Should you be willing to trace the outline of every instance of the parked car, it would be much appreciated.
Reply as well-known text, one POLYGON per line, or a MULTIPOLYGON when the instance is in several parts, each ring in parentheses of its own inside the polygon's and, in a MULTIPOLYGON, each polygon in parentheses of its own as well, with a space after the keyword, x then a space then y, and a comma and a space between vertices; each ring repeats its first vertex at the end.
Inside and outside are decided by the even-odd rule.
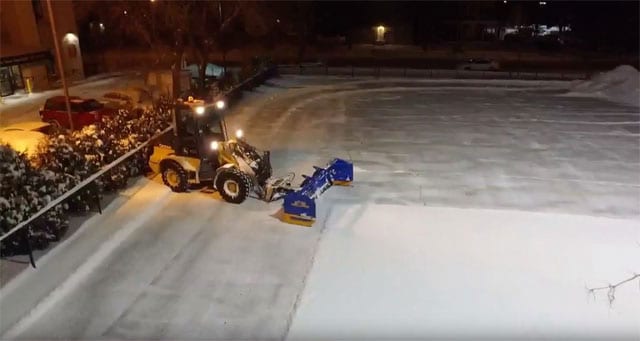
POLYGON ((0 144, 8 144, 10 147, 18 152, 27 154, 27 156, 33 156, 37 152, 38 146, 54 128, 49 123, 36 121, 30 121, 15 124, 5 127, 0 128, 0 144))
MULTIPOLYGON (((70 96, 71 116, 73 121, 74 129, 81 129, 82 127, 97 123, 101 120, 103 116, 107 116, 115 114, 117 110, 107 107, 102 103, 94 99, 85 99, 74 96, 70 96)), ((42 121, 49 123, 57 127, 70 128, 65 100, 65 96, 57 96, 47 99, 44 105, 41 109, 39 113, 42 121)))
POLYGON ((463 63, 458 65, 457 69, 462 70, 487 71, 496 71, 500 69, 500 66, 498 62, 493 60, 487 59, 483 59, 470 59, 463 63))
POLYGON ((103 103, 107 107, 115 110, 122 109, 132 110, 135 109, 153 109, 153 95, 151 91, 140 87, 132 87, 130 88, 122 89, 111 91, 102 95, 98 100, 103 103))
POLYGON ((98 100, 105 105, 105 106, 116 110, 121 109, 130 109, 132 106, 133 99, 129 96, 123 93, 119 92, 109 92, 102 95, 98 100))

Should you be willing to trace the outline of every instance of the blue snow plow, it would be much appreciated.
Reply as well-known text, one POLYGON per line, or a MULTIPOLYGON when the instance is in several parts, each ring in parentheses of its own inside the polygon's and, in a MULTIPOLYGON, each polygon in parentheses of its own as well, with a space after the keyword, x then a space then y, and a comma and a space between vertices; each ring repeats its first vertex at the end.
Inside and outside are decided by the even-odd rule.
POLYGON ((287 193, 284 197, 282 221, 289 223, 308 227, 313 225, 316 217, 316 207, 315 200, 332 185, 349 186, 353 179, 353 163, 335 157, 325 168, 314 166, 315 172, 310 176, 303 175, 304 180, 301 184, 299 189, 287 193))

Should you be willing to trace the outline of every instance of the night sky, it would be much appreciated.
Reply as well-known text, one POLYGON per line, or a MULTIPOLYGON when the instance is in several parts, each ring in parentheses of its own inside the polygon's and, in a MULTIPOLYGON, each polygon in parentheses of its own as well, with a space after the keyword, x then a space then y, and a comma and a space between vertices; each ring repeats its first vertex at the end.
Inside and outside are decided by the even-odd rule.
POLYGON ((495 20, 505 25, 522 24, 571 25, 578 36, 592 43, 611 43, 637 52, 640 28, 639 19, 640 1, 559 1, 547 0, 545 5, 540 5, 539 1, 497 1, 322 1, 314 2, 316 29, 318 33, 328 35, 344 33, 353 28, 383 24, 408 24, 417 27, 428 27, 438 22, 449 20, 495 20))

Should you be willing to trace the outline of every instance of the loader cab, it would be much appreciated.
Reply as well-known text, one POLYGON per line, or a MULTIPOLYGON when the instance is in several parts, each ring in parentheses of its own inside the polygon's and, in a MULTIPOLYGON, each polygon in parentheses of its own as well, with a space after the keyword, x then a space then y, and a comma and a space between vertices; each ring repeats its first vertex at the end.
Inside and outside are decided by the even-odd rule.
POLYGON ((202 101, 194 100, 190 97, 188 101, 180 101, 175 105, 174 112, 175 128, 174 133, 174 137, 172 145, 177 155, 209 159, 214 160, 217 155, 217 149, 212 148, 212 143, 225 141, 227 140, 226 127, 221 114, 225 104, 218 102, 211 104, 206 104, 202 101))

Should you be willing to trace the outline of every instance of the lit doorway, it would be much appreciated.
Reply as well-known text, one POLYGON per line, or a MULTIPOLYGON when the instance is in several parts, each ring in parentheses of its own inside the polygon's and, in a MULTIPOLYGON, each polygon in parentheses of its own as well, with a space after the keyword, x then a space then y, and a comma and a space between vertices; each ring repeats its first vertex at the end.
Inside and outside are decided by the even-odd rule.
POLYGON ((73 33, 67 33, 64 37, 62 43, 62 56, 65 72, 68 75, 72 78, 82 78, 84 77, 81 54, 79 44, 79 40, 77 36, 73 33))
POLYGON ((386 29, 383 25, 379 25, 381 26, 376 27, 376 43, 383 44, 385 41, 385 37, 386 29))

